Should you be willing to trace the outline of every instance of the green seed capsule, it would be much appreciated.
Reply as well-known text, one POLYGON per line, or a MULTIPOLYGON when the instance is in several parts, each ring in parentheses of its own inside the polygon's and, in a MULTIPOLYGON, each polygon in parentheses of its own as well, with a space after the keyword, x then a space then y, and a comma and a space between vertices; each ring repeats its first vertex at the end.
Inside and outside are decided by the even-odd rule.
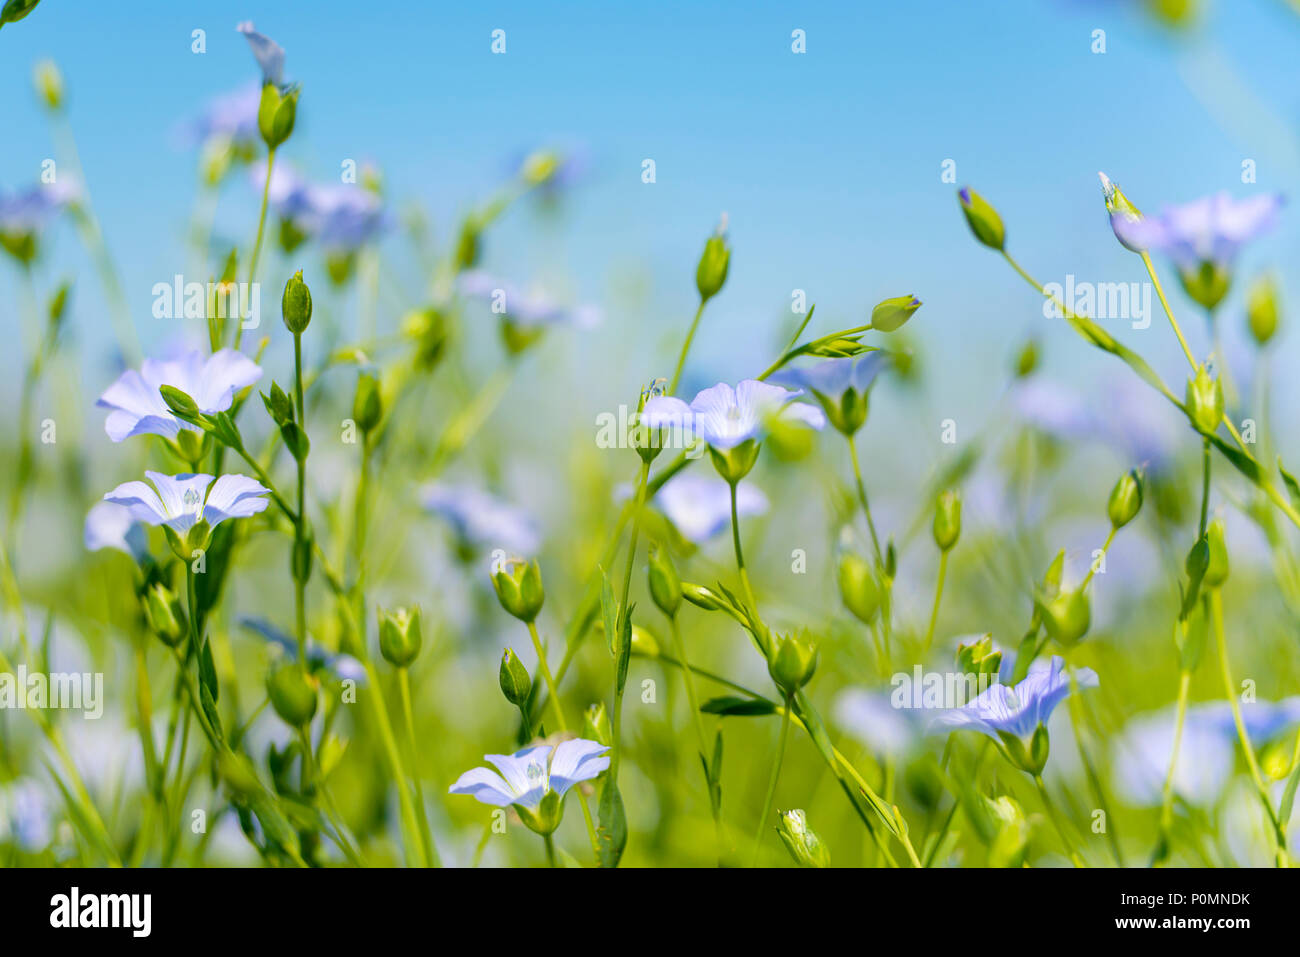
POLYGON ((502 607, 513 616, 527 623, 535 620, 544 602, 544 592, 539 567, 536 562, 513 559, 501 561, 498 568, 492 575, 493 584, 502 607))
POLYGON ((978 241, 989 247, 1000 251, 1004 249, 1005 241, 1005 229, 999 214, 984 198, 967 186, 958 191, 959 200, 964 214, 971 229, 978 241))
POLYGON ((1185 403, 1192 423, 1200 432, 1213 435, 1223 417, 1225 404, 1222 383, 1217 377, 1211 376, 1206 365, 1200 365, 1197 370, 1196 374, 1188 379, 1185 394, 1185 403))
POLYGON ((651 547, 649 557, 648 582, 652 598, 658 608, 670 618, 674 617, 679 609, 683 598, 682 585, 667 550, 656 544, 651 547))
POLYGON ((1276 333, 1280 317, 1280 309, 1278 303, 1278 291, 1275 283, 1271 277, 1261 276, 1252 285, 1249 291, 1247 301, 1247 315, 1250 331, 1257 344, 1262 346, 1268 343, 1276 333))
POLYGON ((531 679, 526 668, 511 648, 505 648, 499 671, 499 683, 503 694, 509 703, 521 708, 527 700, 531 687, 531 679))
POLYGON ((846 607, 864 624, 871 624, 879 612, 881 601, 881 591, 870 566, 866 559, 854 552, 845 550, 840 556, 837 568, 837 577, 842 599, 846 607))
POLYGON ((956 490, 946 490, 938 496, 933 526, 933 536, 936 544, 942 552, 946 552, 955 546, 959 538, 961 530, 961 500, 956 490))
POLYGON ((1069 591, 1063 591, 1045 604, 1041 605, 1044 626, 1051 637, 1063 645, 1074 644, 1086 634, 1090 626, 1090 603, 1086 592, 1080 589, 1069 591))
POLYGON ((268 694, 275 711, 288 724, 297 727, 310 723, 317 709, 317 692, 320 684, 315 677, 308 674, 296 662, 286 662, 273 670, 268 680, 268 694))
POLYGON ((817 666, 817 646, 805 636, 779 636, 769 662, 769 673, 779 688, 788 696, 792 696, 812 678, 817 666))
POLYGON ((298 270, 287 282, 282 297, 282 315, 285 326, 291 333, 298 335, 307 329, 312 317, 312 299, 309 287, 303 279, 302 271, 298 270))
POLYGON ((1112 490, 1107 503, 1107 514, 1113 528, 1118 529, 1123 527, 1134 519, 1140 511, 1143 499, 1143 489, 1141 470, 1135 469, 1122 475, 1112 490))
POLYGON ((417 657, 422 645, 422 638, 419 607, 412 609, 399 608, 391 612, 379 610, 379 634, 381 655, 391 664, 400 668, 407 668, 417 657))
POLYGON ((886 333, 895 331, 906 323, 922 304, 920 300, 910 295, 883 300, 873 308, 870 324, 873 330, 886 333))
POLYGON ((698 291, 702 301, 706 301, 719 292, 725 283, 729 267, 730 251, 725 232, 725 216, 723 222, 716 234, 708 239, 697 266, 696 281, 698 291))

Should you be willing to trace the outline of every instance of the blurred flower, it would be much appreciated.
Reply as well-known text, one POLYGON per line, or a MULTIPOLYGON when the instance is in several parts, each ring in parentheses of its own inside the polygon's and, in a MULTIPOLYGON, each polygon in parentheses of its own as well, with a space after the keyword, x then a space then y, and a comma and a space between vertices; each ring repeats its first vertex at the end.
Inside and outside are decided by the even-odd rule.
MULTIPOLYGON (((375 239, 391 226, 391 219, 379 194, 359 185, 348 183, 317 184, 307 180, 286 163, 276 163, 272 170, 270 183, 267 189, 268 203, 281 219, 290 223, 301 236, 317 240, 328 255, 352 252, 375 239)), ((264 163, 250 172, 252 183, 259 192, 266 186, 266 167, 264 163)))
MULTIPOLYGON (((1171 706, 1159 711, 1135 716, 1113 740, 1111 751, 1111 778, 1118 795, 1125 803, 1136 806, 1154 807, 1161 805, 1163 781, 1168 771, 1175 735, 1175 708, 1171 706)), ((1234 743, 1200 722, 1186 722, 1180 744, 1172 787, 1184 799, 1199 805, 1213 802, 1232 767, 1234 743)))
POLYGON ((215 96, 207 101, 198 116, 183 125, 181 133, 187 144, 198 145, 221 137, 235 144, 248 145, 256 143, 259 133, 257 114, 260 102, 260 88, 255 84, 250 84, 236 90, 215 96))
POLYGON ((590 159, 587 150, 580 148, 566 150, 540 149, 526 154, 520 153, 515 156, 512 169, 519 178, 529 185, 551 192, 568 188, 574 185, 586 175, 590 166, 590 159))
MULTIPOLYGON (((365 683, 366 675, 364 665, 356 658, 348 654, 331 652, 309 636, 306 653, 307 669, 310 673, 326 672, 339 680, 351 680, 359 684, 365 683)), ((244 617, 238 623, 270 643, 279 646, 292 662, 297 660, 298 648, 297 640, 264 619, 244 617)))
POLYGON ((786 367, 769 378, 772 383, 809 391, 817 399, 830 422, 841 432, 851 435, 864 423, 868 410, 868 391, 889 359, 888 352, 873 351, 860 356, 828 359, 806 368, 786 367))
POLYGON ((83 535, 85 547, 90 551, 97 551, 106 548, 113 548, 130 555, 138 561, 149 555, 147 539, 143 529, 132 515, 129 508, 107 501, 100 501, 91 508, 85 519, 83 535))
POLYGON ((839 726, 878 756, 899 756, 905 753, 917 739, 920 728, 916 711, 908 708, 896 708, 885 693, 849 688, 837 695, 832 706, 834 719, 839 726))
POLYGON ((463 545, 504 550, 509 553, 535 554, 540 546, 540 534, 532 517, 523 509, 506 503, 472 486, 435 483, 425 486, 421 493, 421 502, 425 508, 441 516, 452 526, 463 545))
POLYGON ((273 84, 278 87, 282 85, 285 56, 285 50, 268 37, 255 31, 253 21, 244 21, 236 25, 236 30, 244 35, 257 62, 262 71, 264 82, 273 84))
POLYGON ((264 510, 269 502, 264 496, 270 491, 248 476, 233 474, 223 475, 214 481, 211 475, 189 473, 172 476, 146 470, 146 476, 154 486, 138 480, 124 483, 105 495, 104 500, 126 506, 136 520, 152 525, 164 525, 179 533, 185 533, 201 520, 212 527, 229 518, 249 517, 264 510))
POLYGON ((198 351, 189 352, 174 360, 145 359, 140 370, 127 370, 100 396, 96 405, 113 410, 105 421, 106 432, 115 443, 135 435, 152 434, 173 438, 183 429, 199 432, 200 428, 175 418, 159 392, 160 386, 169 385, 192 397, 201 412, 209 414, 230 409, 236 392, 258 381, 262 374, 261 368, 244 354, 231 349, 222 349, 209 357, 198 351))
POLYGON ((1222 267, 1230 266, 1242 245, 1271 228, 1284 201, 1280 194, 1263 194, 1236 201, 1224 191, 1185 204, 1165 207, 1158 216, 1125 220, 1124 236, 1138 247, 1155 249, 1164 252, 1183 270, 1196 270, 1205 262, 1222 267))
POLYGON ((52 817, 53 805, 46 793, 36 781, 26 778, 19 778, 0 790, 0 841, 11 840, 26 852, 37 853, 47 848, 53 839, 52 817))
POLYGON ((79 198, 81 192, 76 185, 65 180, 54 184, 42 184, 20 191, 0 194, 0 246, 21 262, 27 263, 34 259, 37 251, 37 238, 59 212, 79 198))
MULTIPOLYGON (((653 501, 686 539, 700 545, 728 527, 731 515, 730 487, 724 479, 709 476, 687 473, 673 478, 658 491, 653 501)), ((769 505, 767 497, 758 489, 748 483, 737 488, 737 511, 739 516, 757 516, 765 513, 769 505)))
POLYGON ((599 323, 602 317, 599 309, 592 306, 564 307, 537 286, 522 290, 507 282, 480 270, 474 270, 461 276, 459 282, 460 291, 467 296, 485 301, 521 327, 537 327, 570 325, 582 329, 592 328, 599 323))
MULTIPOLYGON (((1014 687, 996 683, 965 706, 949 709, 935 718, 931 728, 944 730, 965 728, 978 731, 996 740, 1001 740, 1000 733, 1024 739, 1032 735, 1039 724, 1045 725, 1056 707, 1071 691, 1070 677, 1065 671, 1064 658, 1053 656, 1050 663, 1039 661, 1030 666, 1027 676, 1014 687)), ((1078 668, 1074 674, 1080 688, 1097 686, 1100 682, 1095 672, 1087 668, 1078 668)))
POLYGON ((1012 401, 1018 415, 1027 423, 1048 434, 1064 439, 1095 438, 1099 428, 1099 423, 1089 402, 1080 394, 1049 381, 1032 378, 1018 381, 1013 388, 1012 401))
MULTIPOLYGON (((1292 696, 1275 703, 1262 700, 1240 703, 1242 721, 1253 744, 1257 746, 1300 724, 1300 696, 1292 696)), ((1230 704, 1226 701, 1214 701, 1193 706, 1188 709, 1186 720, 1222 736, 1231 742, 1236 742, 1238 736, 1230 704)))
POLYGON ((641 415, 641 423, 650 428, 676 427, 690 430, 694 435, 716 449, 729 450, 748 441, 760 441, 766 434, 770 420, 776 418, 792 422, 800 422, 819 430, 825 426, 825 417, 819 409, 805 404, 792 402, 800 393, 755 380, 743 380, 734 389, 724 382, 699 392, 689 405, 679 398, 668 396, 656 396, 648 401, 641 415))

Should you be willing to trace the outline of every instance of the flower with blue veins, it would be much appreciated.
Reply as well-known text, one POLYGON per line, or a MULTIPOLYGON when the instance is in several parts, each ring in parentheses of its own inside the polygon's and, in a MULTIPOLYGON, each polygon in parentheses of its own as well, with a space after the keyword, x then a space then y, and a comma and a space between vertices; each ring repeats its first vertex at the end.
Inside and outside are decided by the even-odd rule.
POLYGON ((640 415, 640 424, 651 429, 677 429, 707 443, 716 468, 728 483, 735 485, 751 470, 757 458, 759 446, 773 425, 797 423, 819 430, 825 427, 826 419, 821 410, 809 405, 791 401, 803 393, 756 380, 743 380, 735 388, 725 383, 720 383, 697 394, 690 404, 671 396, 655 396, 648 401, 640 415))
POLYGON ((108 501, 100 501, 89 510, 84 523, 83 535, 84 545, 88 551, 97 551, 108 547, 124 552, 141 562, 150 555, 145 531, 126 506, 108 501))
POLYGON ((257 382, 262 377, 262 370, 255 362, 238 351, 226 348, 206 357, 202 352, 193 351, 173 360, 146 359, 139 370, 126 370, 97 400, 97 405, 111 410, 105 422, 106 433, 116 443, 135 435, 154 434, 173 440, 184 430, 202 432, 199 428, 174 416, 160 394, 160 387, 166 385, 180 390, 192 398, 201 413, 210 414, 230 409, 237 392, 257 382))
POLYGON ((252 21, 244 21, 236 25, 236 31, 244 35, 262 72, 264 82, 278 87, 283 84, 285 52, 275 41, 256 31, 252 21))
POLYGON ((856 357, 845 357, 828 359, 806 368, 787 367, 773 374, 770 379, 772 383, 808 391, 817 400, 830 423, 839 431, 847 436, 853 435, 865 422, 869 408, 869 390, 889 360, 889 354, 877 349, 856 357))
MULTIPOLYGON (((652 501, 686 540, 698 545, 710 540, 728 527, 731 516, 730 486, 723 479, 689 473, 675 476, 657 492, 652 501)), ((769 503, 763 492, 749 484, 738 486, 736 503, 738 516, 756 516, 768 511, 769 503)))
POLYGON ((552 834, 561 821, 563 797, 568 790, 580 782, 593 779, 608 769, 611 760, 606 754, 609 746, 577 737, 563 742, 554 748, 548 745, 533 746, 509 755, 487 754, 484 758, 496 767, 497 771, 481 767, 466 772, 449 788, 449 793, 470 795, 483 803, 500 807, 513 806, 530 829, 541 835, 552 834))
POLYGON ((123 483, 105 495, 103 500, 127 507, 134 519, 149 525, 162 525, 168 533, 169 542, 180 557, 188 561, 194 549, 206 548, 211 530, 227 519, 250 517, 267 509, 269 490, 252 478, 236 474, 222 475, 214 481, 212 475, 187 473, 171 476, 147 470, 148 483, 137 480, 123 483))
POLYGON ((1099 680, 1095 672, 1087 668, 1078 668, 1072 677, 1067 673, 1064 658, 1054 655, 1049 662, 1034 662, 1024 679, 1014 686, 997 683, 963 706, 949 709, 934 719, 930 729, 942 731, 969 729, 983 733, 1000 744, 1005 755, 1013 764, 1032 774, 1040 774, 1046 762, 1048 750, 1047 723, 1056 706, 1070 694, 1074 683, 1079 689, 1098 686, 1099 680))
POLYGON ((541 545, 541 537, 536 523, 528 511, 507 503, 476 487, 460 484, 431 483, 421 490, 420 499, 425 508, 444 519, 454 530, 461 553, 468 553, 477 548, 500 549, 512 554, 534 554, 541 545))

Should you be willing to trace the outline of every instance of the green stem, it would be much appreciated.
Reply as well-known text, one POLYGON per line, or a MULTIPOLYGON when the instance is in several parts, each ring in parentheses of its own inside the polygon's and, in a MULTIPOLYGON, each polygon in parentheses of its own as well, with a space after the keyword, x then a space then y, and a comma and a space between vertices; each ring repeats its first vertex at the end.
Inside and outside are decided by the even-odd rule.
MULTIPOLYGON (((248 280, 250 288, 256 280, 257 270, 263 239, 269 199, 269 188, 272 176, 276 153, 275 149, 271 148, 268 152, 266 175, 261 201, 257 232, 249 267, 248 280)), ((234 348, 238 351, 242 337, 243 322, 236 322, 236 329, 234 341, 234 348)), ((301 382, 301 374, 298 381, 301 382)))
POLYGON ((1188 362, 1194 373, 1199 366, 1168 303, 1148 252, 1143 251, 1140 255, 1152 281, 1158 297, 1188 362))
POLYGON ((1075 850, 1052 799, 1040 774, 1034 774, 1033 778, 1045 808, 1064 846, 1067 853, 1075 867, 1083 867, 1083 862, 1075 850))
POLYGON ((1091 565, 1080 586, 1081 590, 1086 588, 1096 573, 1102 562, 1104 562, 1106 556, 1116 534, 1117 529, 1112 525, 1101 549, 1101 554, 1091 565))
POLYGON ((934 599, 923 648, 923 654, 928 654, 932 643, 945 582, 949 550, 941 551, 934 599))
POLYGON ((1173 743, 1168 767, 1162 787, 1162 803, 1160 819, 1160 835, 1162 844, 1167 842, 1173 822, 1172 812, 1173 802, 1173 783, 1180 751, 1189 695, 1191 672, 1184 668, 1180 670, 1173 743))
POLYGON ((428 821, 418 767, 417 752, 412 703, 408 668, 403 667, 398 669, 400 692, 407 734, 410 759, 411 781, 414 791, 424 858, 434 866, 439 866, 439 858, 428 821))
POLYGON ((668 395, 675 395, 684 367, 691 346, 707 300, 701 299, 683 344, 675 370, 668 391, 668 395))
POLYGON ((708 769, 709 749, 701 715, 698 696, 692 669, 687 660, 684 643, 676 614, 669 619, 671 637, 681 670, 691 712, 692 720, 705 773, 706 783, 710 791, 710 805, 714 823, 720 861, 724 850, 720 810, 712 799, 712 776, 708 769))
POLYGON ((769 814, 773 807, 773 802, 785 752, 791 720, 791 705, 789 696, 787 695, 782 719, 776 756, 763 802, 760 806, 760 813, 751 856, 751 866, 756 862, 765 825, 769 814))
POLYGON ((558 868, 553 838, 552 834, 545 834, 543 837, 548 865, 551 868, 558 868))

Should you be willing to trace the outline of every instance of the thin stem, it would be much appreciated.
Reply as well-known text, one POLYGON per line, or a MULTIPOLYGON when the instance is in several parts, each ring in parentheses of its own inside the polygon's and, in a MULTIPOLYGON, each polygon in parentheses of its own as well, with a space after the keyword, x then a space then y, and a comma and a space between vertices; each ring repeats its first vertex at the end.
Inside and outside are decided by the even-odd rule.
POLYGON ((1187 708, 1191 677, 1191 672, 1184 668, 1180 671, 1173 742, 1169 764, 1162 788, 1162 805, 1160 819, 1160 828, 1162 843, 1167 841, 1172 825, 1173 785, 1181 744, 1187 708))
POLYGON ((1215 588, 1209 592, 1209 601, 1225 694, 1231 709, 1238 737, 1252 778, 1264 808, 1273 827, 1276 844, 1277 867, 1289 867, 1286 833, 1274 809, 1243 720, 1237 695, 1232 677, 1227 647, 1220 589, 1215 588))
POLYGON ((545 834, 543 837, 548 864, 549 868, 557 868, 558 866, 552 834, 545 834))
POLYGON ((1101 554, 1091 565, 1080 586, 1081 590, 1086 588, 1104 561, 1110 547, 1116 534, 1117 529, 1112 525, 1101 549, 1101 554))
POLYGON ((668 391, 668 395, 674 395, 680 380, 683 369, 707 300, 701 299, 683 344, 675 370, 668 391))
POLYGON ((856 444, 853 435, 847 438, 859 501, 863 508, 870 533, 877 563, 883 567, 884 563, 883 554, 872 515, 856 448, 856 444))
POLYGON ((1033 774, 1034 780, 1045 808, 1071 860, 1075 867, 1083 867, 1082 862, 1065 830, 1063 823, 1040 774, 1033 774))
POLYGON ((425 859, 435 866, 439 866, 439 858, 430 830, 418 768, 417 752, 409 674, 409 668, 402 667, 397 670, 408 743, 410 761, 411 781, 414 790, 420 834, 425 859))
POLYGON ((751 866, 756 862, 764 829, 772 804, 782 765, 791 721, 791 709, 790 699, 787 695, 782 719, 777 751, 766 793, 760 808, 760 814, 751 856, 751 866))
POLYGON ((699 707, 699 701, 692 669, 687 660, 684 643, 677 618, 674 614, 669 620, 671 638, 683 677, 700 754, 703 760, 706 778, 706 784, 710 789, 709 799, 718 843, 718 852, 720 860, 723 850, 720 810, 712 799, 712 777, 708 770, 709 750, 699 707))
POLYGON ((934 600, 923 647, 923 654, 928 653, 932 643, 945 582, 949 550, 942 550, 940 557, 934 600))
MULTIPOLYGON (((266 175, 261 201, 257 232, 249 267, 249 284, 250 288, 256 279, 258 263, 262 246, 269 196, 269 189, 272 176, 276 153, 275 148, 271 148, 268 152, 266 175)), ((238 351, 242 337, 243 325, 242 321, 236 323, 236 329, 234 341, 234 348, 238 351)))
MULTIPOLYGON (((744 560, 739 528, 737 498, 737 483, 733 481, 730 485, 730 503, 734 553, 739 574, 747 602, 754 615, 758 614, 757 602, 748 575, 744 560)), ((767 656, 767 647, 762 647, 763 654, 767 656)))
POLYGON ((1168 303, 1148 252, 1143 251, 1140 255, 1152 281, 1160 302, 1169 320, 1171 326, 1193 371, 1197 370, 1198 364, 1168 303))

